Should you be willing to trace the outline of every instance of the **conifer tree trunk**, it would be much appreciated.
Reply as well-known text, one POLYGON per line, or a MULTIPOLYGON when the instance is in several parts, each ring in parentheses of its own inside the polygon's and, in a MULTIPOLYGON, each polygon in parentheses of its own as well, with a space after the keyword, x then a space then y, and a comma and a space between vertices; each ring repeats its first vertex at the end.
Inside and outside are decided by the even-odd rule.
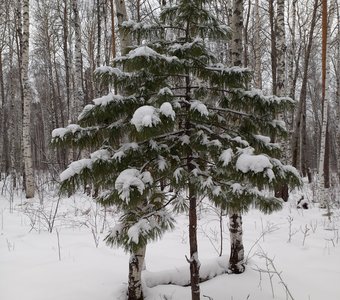
POLYGON ((25 188, 26 198, 33 198, 34 196, 35 188, 33 166, 31 144, 30 120, 31 118, 31 99, 29 81, 28 75, 29 59, 29 0, 23 0, 22 4, 23 14, 23 20, 22 43, 22 61, 21 72, 22 84, 23 112, 23 124, 22 141, 23 157, 25 180, 25 188))
POLYGON ((328 185, 326 180, 327 172, 329 172, 329 157, 326 156, 329 155, 329 147, 327 150, 327 142, 329 142, 329 137, 327 137, 328 122, 329 112, 329 86, 328 81, 330 77, 330 69, 328 64, 330 60, 329 50, 330 38, 330 32, 329 28, 332 28, 333 14, 333 7, 330 8, 330 12, 328 17, 327 0, 323 0, 322 3, 322 122, 321 127, 320 150, 319 164, 318 168, 319 194, 319 199, 321 207, 327 207, 329 199, 328 200, 327 191, 328 185))
POLYGON ((142 288, 141 273, 143 269, 144 265, 145 256, 146 250, 146 245, 131 253, 131 254, 129 262, 128 293, 128 300, 140 300, 144 299, 143 294, 142 288))
MULTIPOLYGON (((336 134, 337 145, 338 151, 336 152, 337 154, 337 167, 338 177, 340 174, 340 157, 339 153, 340 147, 340 26, 338 26, 337 35, 336 42, 337 40, 337 48, 336 46, 337 51, 336 58, 336 73, 335 71, 336 77, 336 95, 337 115, 336 123, 337 125, 337 136, 336 134)), ((340 23, 340 9, 339 4, 337 1, 336 5, 337 21, 339 25, 340 23)))
MULTIPOLYGON (((193 186, 189 182, 189 235, 190 253, 190 257, 189 261, 190 265, 191 289, 192 300, 200 300, 199 272, 200 268, 200 263, 198 259, 198 255, 197 232, 197 201, 195 193, 193 186)), ((190 158, 188 158, 188 162, 191 166, 190 158)), ((193 167, 189 166, 189 170, 193 167)))
MULTIPOLYGON (((198 257, 197 229, 197 200, 195 188, 189 180, 188 184, 189 200, 189 238, 190 254, 190 258, 188 261, 190 265, 190 272, 191 292, 192 300, 200 300, 199 272, 200 268, 200 263, 198 257)), ((186 77, 186 99, 189 104, 191 91, 190 88, 190 78, 189 73, 186 77)), ((192 163, 192 152, 187 157, 186 161, 188 173, 189 172, 193 171, 194 167, 192 163)), ((186 120, 185 129, 189 132, 191 125, 190 120, 186 120)), ((187 105, 186 109, 189 110, 190 109, 190 105, 187 105)), ((187 36, 189 36, 189 32, 187 32, 187 36)), ((187 29, 189 31, 189 25, 187 29)))
MULTIPOLYGON (((229 220, 230 245, 229 270, 232 273, 239 274, 244 271, 244 252, 243 241, 242 220, 242 216, 240 212, 230 210, 228 214, 229 220)), ((243 48, 242 45, 243 21, 243 1, 239 0, 234 0, 233 5, 233 11, 232 22, 231 26, 233 34, 232 39, 232 64, 235 66, 242 66, 242 62, 241 60, 243 48)))

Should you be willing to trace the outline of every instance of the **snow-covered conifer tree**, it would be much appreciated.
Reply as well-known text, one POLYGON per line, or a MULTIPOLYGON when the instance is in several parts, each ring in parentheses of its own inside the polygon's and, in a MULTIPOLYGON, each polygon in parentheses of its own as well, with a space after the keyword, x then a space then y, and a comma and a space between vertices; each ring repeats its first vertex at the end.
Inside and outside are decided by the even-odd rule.
POLYGON ((85 107, 79 118, 79 124, 53 131, 53 143, 58 144, 72 144, 82 147, 99 148, 89 158, 74 162, 60 176, 65 189, 72 189, 84 179, 91 178, 93 185, 103 190, 96 199, 104 205, 116 205, 122 213, 121 222, 111 232, 107 238, 107 242, 120 245, 131 252, 128 299, 143 299, 140 287, 140 271, 146 245, 149 240, 160 236, 163 231, 172 226, 173 221, 166 208, 171 199, 160 188, 160 182, 170 185, 177 195, 185 196, 189 207, 189 231, 190 255, 187 259, 190 265, 192 299, 200 300, 197 230, 197 200, 206 195, 220 208, 244 212, 253 204, 266 213, 281 207, 282 201, 268 194, 265 188, 272 189, 283 181, 293 185, 301 183, 294 168, 284 165, 276 158, 280 152, 277 144, 271 142, 269 136, 284 133, 284 124, 274 118, 277 113, 294 102, 290 99, 264 95, 259 91, 246 91, 245 87, 250 75, 249 70, 238 67, 227 67, 218 61, 218 56, 209 49, 215 40, 229 38, 229 28, 218 21, 205 7, 210 2, 205 0, 179 0, 177 4, 163 9, 159 20, 156 24, 130 21, 121 24, 131 37, 144 42, 134 46, 130 52, 114 60, 114 67, 99 67, 96 72, 102 81, 115 81, 121 94, 116 95, 112 93, 95 100, 93 104, 85 107))

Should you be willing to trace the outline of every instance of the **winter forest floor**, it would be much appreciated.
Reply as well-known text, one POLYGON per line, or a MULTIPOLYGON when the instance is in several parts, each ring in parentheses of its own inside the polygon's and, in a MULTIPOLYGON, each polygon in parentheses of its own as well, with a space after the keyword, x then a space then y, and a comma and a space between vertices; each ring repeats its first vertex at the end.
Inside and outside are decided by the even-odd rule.
MULTIPOLYGON (((112 249, 106 246, 103 240, 109 226, 113 225, 115 221, 114 211, 107 211, 106 213, 89 198, 80 194, 70 198, 61 198, 54 223, 51 225, 58 199, 52 196, 56 192, 52 189, 39 196, 45 201, 43 206, 39 206, 39 197, 27 202, 19 192, 13 195, 13 205, 10 205, 10 192, 4 188, 0 199, 0 300, 121 300, 125 298, 129 256, 120 249, 112 249), (53 226, 52 234, 47 230, 53 226)), ((291 196, 290 200, 281 211, 268 215, 252 210, 244 216, 244 240, 247 263, 245 274, 237 275, 222 274, 201 284, 202 299, 225 300, 268 300, 272 299, 319 300, 340 300, 340 244, 339 240, 340 210, 333 210, 331 222, 315 204, 308 210, 296 209, 296 200, 300 197, 302 190, 291 196)), ((177 300, 190 299, 190 288, 177 285, 163 285, 170 281, 183 285, 188 282, 189 274, 188 265, 185 258, 189 248, 187 226, 188 220, 185 215, 178 215, 176 228, 171 232, 166 233, 162 240, 151 244, 147 247, 146 268, 144 272, 145 295, 147 300, 177 300)), ((223 273, 226 267, 229 249, 227 219, 223 217, 223 257, 218 257, 220 237, 218 212, 205 203, 200 206, 199 233, 199 254, 202 274, 212 276, 223 273)), ((310 191, 305 189, 306 197, 311 198, 310 191)))

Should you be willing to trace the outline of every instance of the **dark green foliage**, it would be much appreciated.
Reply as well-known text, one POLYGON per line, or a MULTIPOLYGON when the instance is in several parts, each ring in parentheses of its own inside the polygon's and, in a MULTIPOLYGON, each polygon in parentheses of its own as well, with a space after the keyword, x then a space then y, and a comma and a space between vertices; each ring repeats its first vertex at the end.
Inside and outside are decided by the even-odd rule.
MULTIPOLYGON (((57 145, 67 144, 83 148, 90 146, 101 150, 92 155, 83 167, 75 166, 67 176, 62 175, 62 187, 71 191, 83 182, 89 182, 102 191, 96 199, 104 205, 116 205, 122 213, 119 224, 106 239, 110 243, 123 246, 127 250, 135 249, 160 236, 163 231, 173 226, 173 220, 166 209, 170 202, 169 197, 160 187, 173 188, 178 194, 185 193, 190 185, 198 196, 208 196, 211 201, 223 209, 232 209, 239 212, 247 211, 252 205, 267 213, 280 208, 283 201, 272 196, 271 190, 283 183, 287 183, 292 187, 300 185, 301 181, 296 170, 279 162, 280 150, 278 145, 270 142, 270 136, 285 135, 285 126, 273 117, 286 109, 290 109, 294 104, 293 99, 264 96, 260 91, 246 91, 246 85, 252 73, 247 69, 236 67, 229 68, 218 62, 216 55, 209 50, 208 44, 215 39, 225 39, 229 36, 228 28, 222 24, 204 8, 205 1, 182 1, 176 6, 164 9, 157 24, 128 22, 124 26, 125 31, 143 41, 143 45, 138 45, 127 54, 114 60, 114 67, 100 67, 96 72, 97 77, 105 83, 114 81, 119 95, 111 94, 94 100, 94 105, 87 105, 79 118, 79 127, 71 127, 53 134, 53 143, 57 145), (128 197, 117 186, 118 177, 127 170, 135 172, 134 183, 129 186, 128 197), (152 229, 140 230, 139 240, 132 238, 131 229, 144 227, 152 229), (140 183, 146 173, 152 180, 140 183)), ((188 208, 182 200, 174 199, 176 211, 182 211, 188 208)))

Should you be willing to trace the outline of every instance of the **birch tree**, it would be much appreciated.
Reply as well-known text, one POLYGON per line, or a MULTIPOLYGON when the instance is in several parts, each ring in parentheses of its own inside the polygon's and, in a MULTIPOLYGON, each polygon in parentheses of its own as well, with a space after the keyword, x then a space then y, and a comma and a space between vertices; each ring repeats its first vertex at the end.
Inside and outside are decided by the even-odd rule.
POLYGON ((30 128, 31 114, 31 103, 32 101, 30 92, 29 71, 29 32, 30 28, 29 23, 29 0, 23 0, 22 3, 23 26, 22 27, 22 62, 21 69, 22 87, 23 109, 23 120, 22 143, 23 157, 25 180, 25 188, 26 198, 34 198, 35 186, 34 177, 32 156, 31 145, 31 132, 30 128))
POLYGON ((121 54, 126 54, 129 50, 130 45, 131 47, 131 39, 130 35, 126 32, 122 26, 123 22, 128 20, 128 16, 127 13, 125 0, 115 0, 116 6, 116 12, 118 23, 120 42, 120 46, 121 54))
POLYGON ((75 54, 74 69, 75 82, 74 87, 74 97, 72 105, 72 109, 71 120, 75 120, 80 112, 83 106, 84 102, 84 95, 82 77, 83 79, 82 60, 82 46, 81 29, 81 25, 80 21, 79 14, 78 0, 72 0, 73 17, 73 21, 75 37, 75 45, 74 50, 75 54))
MULTIPOLYGON (((244 272, 244 252, 243 239, 242 220, 242 216, 240 212, 230 209, 228 213, 229 221, 230 244, 229 270, 233 273, 238 274, 244 272)), ((242 67, 243 39, 243 0, 233 0, 233 11, 231 21, 232 37, 231 46, 232 62, 233 66, 242 67)))

